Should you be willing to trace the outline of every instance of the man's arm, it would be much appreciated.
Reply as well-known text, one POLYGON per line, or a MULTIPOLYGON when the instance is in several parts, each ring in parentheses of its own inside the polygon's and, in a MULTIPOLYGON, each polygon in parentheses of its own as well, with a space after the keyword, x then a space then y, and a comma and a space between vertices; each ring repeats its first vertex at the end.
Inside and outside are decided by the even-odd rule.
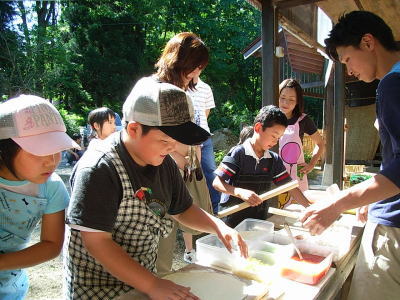
POLYGON ((340 214, 346 210, 366 205, 392 197, 400 193, 400 188, 387 178, 380 174, 379 174, 369 179, 341 192, 336 200, 332 201, 320 201, 313 205, 307 208, 301 220, 305 228, 309 228, 312 234, 320 234, 335 221, 340 214))

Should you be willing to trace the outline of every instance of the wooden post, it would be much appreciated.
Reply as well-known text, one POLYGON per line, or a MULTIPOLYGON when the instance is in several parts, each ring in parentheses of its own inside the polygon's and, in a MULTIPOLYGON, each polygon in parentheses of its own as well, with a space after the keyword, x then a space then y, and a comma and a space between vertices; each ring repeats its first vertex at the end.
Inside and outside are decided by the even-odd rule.
POLYGON ((336 62, 334 72, 334 109, 333 132, 333 157, 332 155, 333 163, 333 183, 336 183, 341 190, 343 187, 343 174, 344 152, 344 119, 345 97, 344 89, 345 85, 344 74, 344 70, 343 66, 340 62, 336 62))
POLYGON ((272 0, 262 0, 261 19, 262 54, 262 106, 276 104, 278 100, 278 89, 279 67, 277 58, 275 56, 275 50, 278 22, 277 17, 277 13, 272 0))

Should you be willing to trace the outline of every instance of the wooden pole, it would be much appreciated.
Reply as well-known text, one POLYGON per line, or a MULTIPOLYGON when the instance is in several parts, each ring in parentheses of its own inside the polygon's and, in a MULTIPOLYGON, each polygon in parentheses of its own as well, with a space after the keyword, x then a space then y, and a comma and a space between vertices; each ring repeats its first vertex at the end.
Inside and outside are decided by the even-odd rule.
MULTIPOLYGON (((296 180, 288 182, 288 183, 278 187, 260 195, 260 198, 264 201, 279 195, 283 193, 293 189, 299 186, 298 182, 299 181, 296 180)), ((248 202, 245 202, 238 204, 223 210, 218 213, 218 217, 221 218, 227 216, 244 209, 250 206, 248 202)))

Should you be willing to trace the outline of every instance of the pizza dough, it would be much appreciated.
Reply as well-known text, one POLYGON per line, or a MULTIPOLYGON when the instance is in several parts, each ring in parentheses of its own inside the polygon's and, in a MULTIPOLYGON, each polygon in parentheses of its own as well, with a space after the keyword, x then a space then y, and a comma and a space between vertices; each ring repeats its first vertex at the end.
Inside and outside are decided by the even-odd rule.
POLYGON ((162 278, 165 279, 170 280, 177 284, 191 288, 191 292, 202 300, 241 300, 246 297, 245 290, 246 284, 240 280, 229 275, 210 271, 192 271, 190 272, 177 272, 168 275, 162 278))

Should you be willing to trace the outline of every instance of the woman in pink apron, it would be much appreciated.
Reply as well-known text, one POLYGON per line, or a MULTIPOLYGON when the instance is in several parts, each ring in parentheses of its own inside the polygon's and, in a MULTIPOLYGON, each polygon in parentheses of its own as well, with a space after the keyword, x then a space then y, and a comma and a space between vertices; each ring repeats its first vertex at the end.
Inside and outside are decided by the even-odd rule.
MULTIPOLYGON (((292 178, 298 180, 300 185, 300 189, 304 191, 308 189, 307 173, 311 172, 322 155, 325 147, 323 139, 319 133, 315 124, 309 116, 303 113, 304 102, 302 89, 299 83, 293 79, 285 79, 279 86, 279 107, 284 112, 288 119, 288 125, 283 136, 279 139, 279 153, 284 162, 286 168, 292 178), (308 134, 318 147, 318 151, 313 154, 311 161, 307 164, 304 159, 303 145, 302 141, 304 133, 308 134)), ((291 199, 284 199, 282 204, 280 201, 281 208, 291 203, 291 199)))

